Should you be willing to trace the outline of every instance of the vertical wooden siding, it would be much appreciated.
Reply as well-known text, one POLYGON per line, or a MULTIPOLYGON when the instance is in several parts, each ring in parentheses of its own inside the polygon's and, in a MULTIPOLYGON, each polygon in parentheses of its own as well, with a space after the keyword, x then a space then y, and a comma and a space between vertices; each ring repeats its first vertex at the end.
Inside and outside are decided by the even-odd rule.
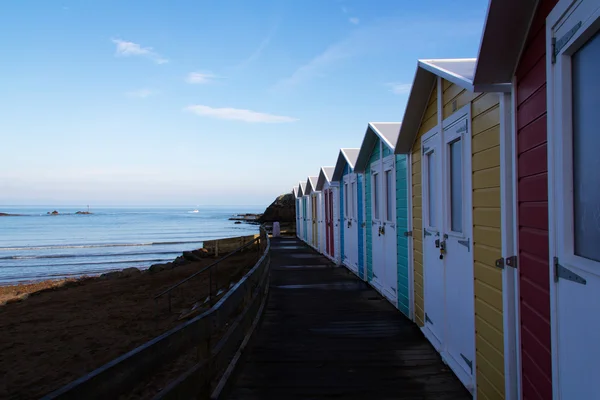
POLYGON ((438 117, 437 112, 437 85, 434 85, 428 106, 423 117, 419 131, 412 148, 411 158, 412 162, 412 189, 413 249, 413 264, 414 274, 413 274, 415 322, 420 326, 424 326, 424 303, 423 280, 423 240, 422 211, 421 172, 421 136, 436 126, 438 117))
POLYGON ((372 255, 372 216, 371 181, 371 163, 372 163, 380 159, 380 142, 378 138, 374 147, 368 164, 365 170, 365 204, 366 224, 365 228, 366 240, 366 260, 367 280, 369 283, 372 279, 373 274, 372 255))
POLYGON ((395 155, 396 185, 396 222, 397 244, 397 285, 398 289, 397 296, 397 308, 408 317, 410 312, 409 299, 409 278, 408 245, 408 237, 404 235, 408 228, 408 190, 407 167, 407 155, 395 155))
POLYGON ((556 0, 542 0, 538 6, 516 73, 517 132, 518 226, 520 317, 522 390, 524 399, 552 399, 549 272, 548 215, 547 136, 546 114, 545 19, 556 3, 556 0))

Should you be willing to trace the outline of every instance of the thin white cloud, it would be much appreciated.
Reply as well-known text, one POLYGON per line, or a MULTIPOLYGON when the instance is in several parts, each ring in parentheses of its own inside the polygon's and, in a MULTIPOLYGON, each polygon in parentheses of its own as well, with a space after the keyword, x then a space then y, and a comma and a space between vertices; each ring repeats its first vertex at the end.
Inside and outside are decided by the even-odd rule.
POLYGON ((349 22, 356 25, 359 24, 359 18, 354 17, 350 17, 352 18, 349 18, 349 22))
POLYGON ((251 55, 233 68, 240 69, 245 67, 249 64, 257 60, 263 52, 269 45, 272 39, 276 33, 279 27, 279 20, 271 29, 251 55))
POLYGON ((390 87, 390 91, 395 94, 404 94, 409 93, 412 87, 412 84, 408 83, 389 83, 385 85, 389 87, 390 87))
POLYGON ((140 89, 138 90, 130 91, 125 93, 127 97, 138 98, 147 98, 157 93, 150 89, 140 89))
POLYGON ((157 53, 150 47, 143 47, 139 44, 132 42, 126 41, 119 39, 115 39, 111 40, 116 44, 116 51, 115 55, 121 57, 138 56, 145 57, 153 61, 158 64, 164 64, 169 62, 169 60, 161 56, 157 53))
POLYGON ((219 119, 232 120, 236 120, 254 123, 288 123, 297 121, 296 118, 289 117, 257 112, 245 109, 227 108, 218 108, 202 105, 193 105, 185 108, 184 110, 188 111, 200 116, 205 116, 219 119))
POLYGON ((192 72, 188 74, 185 81, 191 84, 206 84, 212 82, 216 77, 215 75, 209 72, 192 72))

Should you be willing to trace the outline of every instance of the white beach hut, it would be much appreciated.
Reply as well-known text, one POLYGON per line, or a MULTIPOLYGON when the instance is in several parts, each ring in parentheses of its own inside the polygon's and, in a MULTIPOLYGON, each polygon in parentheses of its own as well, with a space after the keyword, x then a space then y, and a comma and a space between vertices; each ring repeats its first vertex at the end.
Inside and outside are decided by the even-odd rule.
POLYGON ((306 184, 306 190, 305 195, 307 195, 309 199, 307 217, 308 228, 309 234, 307 238, 307 243, 314 248, 318 250, 319 248, 319 229, 318 225, 319 217, 319 211, 320 192, 316 191, 317 176, 308 176, 306 184))
POLYGON ((347 267, 361 278, 366 279, 364 267, 364 225, 363 198, 364 194, 363 181, 363 175, 353 172, 360 148, 344 148, 340 150, 332 179, 340 185, 340 213, 342 216, 340 223, 340 242, 341 246, 340 255, 341 263, 347 267))
POLYGON ((332 181, 334 167, 322 167, 317 182, 316 189, 321 192, 322 199, 321 206, 323 225, 321 233, 320 248, 322 253, 336 263, 340 263, 340 245, 339 241, 340 235, 339 191, 339 182, 332 181))

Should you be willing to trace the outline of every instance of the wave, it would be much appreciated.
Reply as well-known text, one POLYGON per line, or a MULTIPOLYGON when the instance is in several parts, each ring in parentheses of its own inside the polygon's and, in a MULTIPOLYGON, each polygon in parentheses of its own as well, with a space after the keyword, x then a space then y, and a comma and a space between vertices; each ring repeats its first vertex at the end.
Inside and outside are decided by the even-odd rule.
MULTIPOLYGON (((157 258, 153 259, 124 260, 89 262, 65 263, 61 263, 60 266, 61 268, 66 267, 72 267, 92 265, 103 265, 126 264, 139 264, 143 263, 147 264, 161 262, 165 262, 172 261, 172 258, 157 258)), ((52 268, 57 267, 54 265, 29 265, 25 266, 2 266, 0 269, 5 269, 18 268, 22 269, 31 268, 52 268)), ((76 273, 85 273, 86 269, 82 269, 76 273)))
POLYGON ((114 253, 107 253, 85 254, 65 254, 30 256, 15 255, 13 256, 4 256, 0 257, 0 260, 19 260, 42 259, 52 259, 75 258, 83 258, 106 257, 114 257, 133 256, 137 255, 160 254, 171 254, 176 255, 182 253, 178 251, 157 251, 155 252, 136 252, 114 253))
POLYGON ((11 247, 0 247, 0 251, 41 250, 68 249, 97 248, 124 247, 155 246, 153 245, 175 245, 184 244, 201 243, 204 241, 193 240, 195 241, 172 241, 158 242, 136 243, 121 243, 99 244, 64 245, 55 245, 39 246, 29 247, 25 246, 11 247))

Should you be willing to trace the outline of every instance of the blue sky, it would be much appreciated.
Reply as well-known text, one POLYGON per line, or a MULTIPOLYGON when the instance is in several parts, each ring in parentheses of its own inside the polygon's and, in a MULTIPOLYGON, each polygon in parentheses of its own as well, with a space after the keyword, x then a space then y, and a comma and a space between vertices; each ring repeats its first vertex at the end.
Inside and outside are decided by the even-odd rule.
POLYGON ((418 58, 476 57, 487 5, 487 0, 426 1, 390 0, 328 0, 114 1, 20 1, 2 2, 0 13, 2 61, 0 65, 0 204, 191 205, 239 204, 265 205, 309 175, 316 175, 321 166, 333 165, 340 147, 359 147, 369 121, 401 121, 418 58))

